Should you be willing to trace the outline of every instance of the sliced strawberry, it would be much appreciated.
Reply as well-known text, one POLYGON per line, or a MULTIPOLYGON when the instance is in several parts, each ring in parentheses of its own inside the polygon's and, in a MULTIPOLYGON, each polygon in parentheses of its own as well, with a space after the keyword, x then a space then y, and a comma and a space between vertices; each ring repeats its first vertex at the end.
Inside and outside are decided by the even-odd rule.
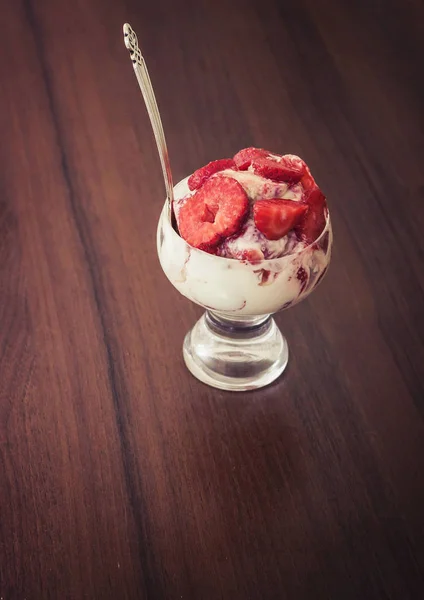
POLYGON ((237 169, 236 164, 233 159, 219 159, 221 160, 216 160, 209 163, 203 167, 197 170, 192 174, 188 180, 188 186, 190 190, 194 190, 199 188, 202 184, 214 174, 220 171, 227 169, 237 169))
POLYGON ((219 243, 221 237, 217 231, 213 222, 211 222, 211 211, 205 203, 194 195, 184 205, 180 210, 179 219, 179 231, 181 236, 192 246, 202 250, 209 251, 219 243))
POLYGON ((308 192, 317 187, 317 185, 309 169, 307 167, 306 170, 301 179, 300 182, 302 185, 305 192, 308 192))
POLYGON ((264 256, 263 252, 260 250, 253 248, 249 249, 246 249, 241 251, 240 256, 240 260, 244 260, 249 262, 253 264, 255 264, 263 260, 264 256))
POLYGON ((234 157, 234 161, 237 166, 239 170, 247 170, 251 163, 254 158, 263 157, 268 156, 270 153, 264 149, 251 147, 240 150, 234 157))
POLYGON ((296 227, 296 232, 302 240, 309 244, 313 243, 317 239, 324 229, 326 221, 325 216, 326 201, 325 197, 319 188, 316 186, 310 191, 306 193, 306 204, 308 208, 304 216, 301 218, 296 227))
POLYGON ((298 222, 307 209, 306 204, 284 199, 273 199, 269 200, 260 200, 255 202, 253 209, 254 219, 257 229, 263 233, 268 240, 276 240, 281 238, 289 232, 298 222))
POLYGON ((180 235, 192 246, 203 250, 210 251, 219 244, 223 237, 227 237, 236 233, 242 225, 249 207, 249 200, 242 186, 234 179, 227 177, 210 179, 192 196, 187 200, 180 210, 178 222, 180 235))
POLYGON ((277 158, 270 155, 266 157, 257 157, 252 160, 252 166, 255 173, 269 179, 278 182, 296 183, 300 181, 306 170, 306 165, 300 158, 294 155, 286 155, 277 158))

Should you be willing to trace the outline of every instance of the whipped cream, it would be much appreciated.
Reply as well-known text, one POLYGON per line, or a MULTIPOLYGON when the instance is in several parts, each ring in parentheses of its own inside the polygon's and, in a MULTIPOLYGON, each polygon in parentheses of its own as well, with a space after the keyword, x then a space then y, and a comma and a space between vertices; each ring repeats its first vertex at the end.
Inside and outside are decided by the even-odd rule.
MULTIPOLYGON (((157 246, 160 263, 166 276, 181 294, 205 308, 227 315, 245 315, 256 316, 274 313, 295 304, 310 294, 325 273, 331 257, 332 235, 330 219, 328 214, 325 228, 317 241, 307 247, 289 236, 275 242, 281 243, 280 251, 285 254, 277 258, 268 257, 253 263, 247 261, 213 255, 192 247, 174 230, 165 204, 158 223, 157 246)), ((264 199, 276 197, 301 200, 301 186, 293 186, 289 189, 285 183, 274 183, 250 172, 240 172, 227 170, 213 176, 231 176, 241 181, 251 199, 264 199)), ((185 178, 174 187, 174 209, 177 219, 179 210, 186 199, 191 194, 185 178)), ((246 237, 237 244, 249 244, 246 237)))

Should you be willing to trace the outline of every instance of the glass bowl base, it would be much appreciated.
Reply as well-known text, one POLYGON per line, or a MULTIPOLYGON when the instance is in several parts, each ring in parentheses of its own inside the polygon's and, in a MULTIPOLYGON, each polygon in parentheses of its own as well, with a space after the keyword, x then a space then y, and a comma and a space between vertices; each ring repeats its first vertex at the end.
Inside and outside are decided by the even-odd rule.
POLYGON ((190 372, 199 380, 213 387, 230 391, 247 391, 261 388, 275 381, 285 370, 288 360, 288 347, 287 342, 270 315, 258 317, 228 317, 208 310, 186 335, 183 346, 183 354, 185 363, 190 372))

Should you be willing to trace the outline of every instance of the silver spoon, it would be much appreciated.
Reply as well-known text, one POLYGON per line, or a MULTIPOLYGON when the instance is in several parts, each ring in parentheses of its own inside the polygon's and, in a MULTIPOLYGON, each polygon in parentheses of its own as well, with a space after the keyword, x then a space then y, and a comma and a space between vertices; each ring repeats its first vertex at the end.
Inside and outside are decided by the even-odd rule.
POLYGON ((158 107, 145 61, 139 48, 137 36, 131 26, 125 22, 123 29, 125 46, 129 50, 135 74, 147 109, 154 134, 161 163, 167 196, 168 212, 170 217, 173 200, 173 184, 168 152, 163 128, 158 107))

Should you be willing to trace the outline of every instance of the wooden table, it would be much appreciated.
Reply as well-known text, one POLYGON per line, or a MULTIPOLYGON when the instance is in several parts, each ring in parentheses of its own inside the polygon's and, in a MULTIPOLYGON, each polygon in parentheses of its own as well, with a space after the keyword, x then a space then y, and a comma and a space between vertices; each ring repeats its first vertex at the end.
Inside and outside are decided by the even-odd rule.
POLYGON ((423 70, 424 9, 421 0, 332 0, 112 1, 1 0, 0 59, 0 597, 4 600, 126 599, 417 600, 424 597, 424 249, 423 70), (292 349, 289 368, 279 382, 257 393, 226 394, 202 385, 185 370, 181 350, 183 336, 202 311, 175 291, 159 269, 154 235, 165 192, 153 137, 122 38, 122 23, 129 20, 139 36, 162 111, 175 181, 212 159, 232 154, 250 144, 304 156, 329 199, 335 232, 334 260, 324 285, 303 304, 276 317, 292 349))

